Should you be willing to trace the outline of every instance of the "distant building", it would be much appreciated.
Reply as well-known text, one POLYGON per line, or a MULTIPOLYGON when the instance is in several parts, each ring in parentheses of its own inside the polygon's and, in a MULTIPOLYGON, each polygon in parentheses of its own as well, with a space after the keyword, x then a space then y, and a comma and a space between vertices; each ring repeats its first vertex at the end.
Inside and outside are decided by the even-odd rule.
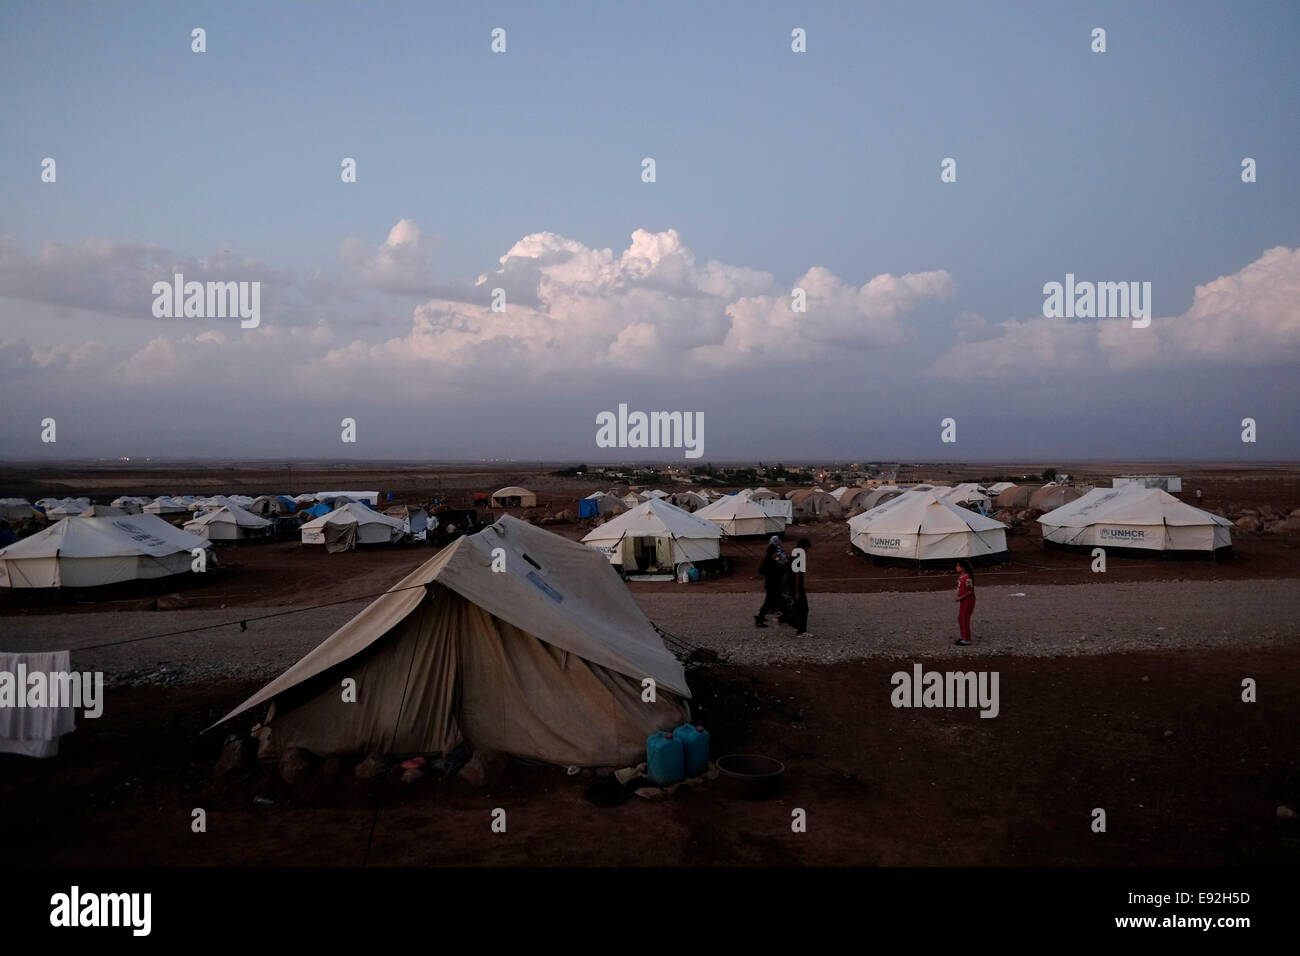
POLYGON ((1134 483, 1141 484, 1148 488, 1159 488, 1170 493, 1176 493, 1181 492, 1181 477, 1174 475, 1131 475, 1112 478, 1112 488, 1134 483))

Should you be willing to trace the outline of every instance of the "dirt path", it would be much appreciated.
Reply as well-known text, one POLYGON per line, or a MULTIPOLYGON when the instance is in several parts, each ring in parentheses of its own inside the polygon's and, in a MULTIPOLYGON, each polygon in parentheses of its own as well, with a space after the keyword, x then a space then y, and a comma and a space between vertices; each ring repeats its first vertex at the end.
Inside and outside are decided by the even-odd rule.
MULTIPOLYGON (((811 639, 795 640, 789 628, 774 623, 763 631, 752 626, 759 595, 651 594, 637 597, 651 620, 674 636, 718 651, 735 663, 820 662, 923 654, 927 657, 1003 654, 1038 657, 1086 655, 1182 648, 1300 646, 1300 590, 1293 581, 1168 582, 1095 586, 980 587, 974 624, 975 646, 955 648, 955 604, 948 593, 812 594, 811 639)), ((17 651, 70 648, 77 668, 106 671, 112 682, 161 683, 270 678, 289 666, 363 608, 366 602, 351 602, 249 623, 245 632, 236 624, 174 636, 83 650, 92 646, 276 613, 269 608, 70 614, 3 619, 0 648, 17 651)))

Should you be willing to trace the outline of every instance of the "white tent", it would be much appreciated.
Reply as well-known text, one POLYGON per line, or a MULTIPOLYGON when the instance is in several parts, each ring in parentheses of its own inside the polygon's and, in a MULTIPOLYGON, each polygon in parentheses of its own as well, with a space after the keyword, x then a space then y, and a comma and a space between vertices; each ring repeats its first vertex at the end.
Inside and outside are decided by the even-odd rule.
POLYGON ((38 533, 0 550, 0 586, 15 588, 88 587, 138 579, 155 578, 190 571, 194 548, 207 549, 209 542, 175 528, 157 516, 143 514, 123 517, 68 517, 38 533))
POLYGON ((990 485, 986 490, 987 495, 994 497, 1006 490, 1017 487, 1013 482, 1003 481, 990 485))
POLYGON ((795 490, 785 496, 792 502, 793 517, 803 521, 839 518, 843 517, 843 511, 837 499, 820 488, 795 490))
POLYGON ((141 496, 120 496, 111 502, 111 506, 119 508, 127 508, 133 505, 137 508, 134 513, 138 513, 142 510, 144 505, 148 504, 152 499, 141 496))
POLYGON ((757 489, 745 496, 756 503, 766 514, 774 518, 779 518, 783 527, 790 525, 793 521, 793 502, 765 489, 757 489), (767 492, 765 496, 760 496, 759 492, 767 492))
POLYGON ((376 491, 320 491, 308 496, 299 496, 315 502, 329 502, 339 498, 346 498, 353 501, 358 501, 377 507, 379 502, 380 492, 376 491))
POLYGON ((245 508, 252 513, 262 515, 279 515, 288 514, 295 510, 284 497, 276 495, 260 495, 249 503, 245 508))
POLYGON ((478 534, 461 538, 397 583, 287 671, 225 717, 223 721, 271 701, 261 753, 268 758, 298 747, 321 756, 446 753, 460 745, 566 766, 626 766, 644 759, 647 736, 676 726, 689 716, 684 700, 690 696, 684 670, 600 554, 507 515, 478 534), (338 682, 351 677, 362 692, 355 703, 342 700, 338 682), (642 681, 652 677, 657 689, 655 703, 642 700, 642 681))
POLYGON ((191 508, 184 500, 161 496, 143 506, 143 512, 150 514, 174 514, 188 512, 191 508))
POLYGON ((1029 507, 1046 513, 1082 497, 1087 489, 1082 490, 1066 484, 1049 483, 1040 488, 1032 494, 1029 500, 1029 507))
POLYGON ((51 499, 43 499, 37 504, 42 504, 45 509, 46 517, 52 520, 81 515, 91 504, 90 499, 86 497, 51 499))
POLYGON ((110 505, 96 504, 90 506, 77 517, 117 517, 126 516, 132 514, 140 514, 139 510, 131 511, 125 508, 115 507, 110 505))
POLYGON ((373 510, 365 505, 355 502, 349 502, 328 513, 304 524, 301 528, 301 540, 303 544, 324 544, 328 552, 333 553, 352 549, 358 544, 390 543, 399 540, 403 533, 403 522, 373 510))
POLYGON ((214 541, 219 540, 224 541, 239 540, 260 535, 272 526, 272 522, 249 512, 233 502, 213 510, 205 511, 183 525, 185 531, 214 541))
POLYGON ((940 489, 940 497, 953 505, 978 504, 990 504, 990 498, 980 488, 977 482, 965 482, 952 487, 940 489))
POLYGON ((851 544, 870 555, 915 561, 954 560, 958 558, 994 558, 1004 555, 1007 549, 1004 524, 950 503, 942 498, 940 488, 923 491, 909 491, 849 520, 851 544))
POLYGON ((780 534, 786 526, 785 519, 778 515, 769 514, 763 507, 761 502, 755 501, 747 495, 739 494, 725 496, 695 512, 694 516, 715 523, 725 534, 734 537, 780 534))
POLYGON ((711 560, 719 558, 722 530, 716 525, 661 500, 653 499, 641 504, 591 531, 582 539, 583 543, 607 555, 611 564, 622 566, 625 572, 652 569, 672 570, 680 563, 711 560))
POLYGON ((0 519, 11 520, 20 520, 33 517, 34 513, 32 506, 26 499, 18 498, 5 498, 0 500, 0 519))
MULTIPOLYGON (((595 502, 595 516, 611 513, 618 513, 626 510, 626 506, 621 499, 611 494, 601 491, 597 491, 582 500, 595 502)), ((584 510, 580 507, 580 514, 584 510)))
POLYGON ((682 491, 672 495, 669 500, 674 505, 688 512, 692 513, 706 506, 709 502, 708 496, 696 491, 682 491))
POLYGON ((537 507, 537 495, 528 489, 517 486, 508 486, 498 490, 491 495, 490 503, 494 507, 537 507))
POLYGON ((1046 542, 1067 546, 1127 548, 1160 551, 1190 551, 1211 552, 1231 546, 1231 521, 1183 502, 1161 489, 1130 484, 1114 488, 1098 488, 1038 518, 1046 542))
POLYGON ((666 499, 670 497, 668 493, 658 489, 653 489, 645 493, 647 498, 666 499))
POLYGON ((847 486, 841 486, 829 492, 837 501, 841 501, 844 494, 850 490, 847 486))

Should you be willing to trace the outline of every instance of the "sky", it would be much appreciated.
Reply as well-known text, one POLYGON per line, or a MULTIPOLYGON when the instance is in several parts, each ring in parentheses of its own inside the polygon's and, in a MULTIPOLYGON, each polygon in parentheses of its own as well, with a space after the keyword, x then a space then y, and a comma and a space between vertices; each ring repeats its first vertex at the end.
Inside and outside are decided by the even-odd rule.
POLYGON ((1293 3, 561 3, 9 3, 0 13, 0 458, 231 457, 610 460, 683 454, 596 447, 596 415, 619 408, 704 415, 704 460, 1290 459, 1300 457, 1300 81, 1300 5, 1293 3), (1150 283, 1151 320, 1045 317, 1045 286, 1076 281, 1150 283), (257 327, 222 316, 156 317, 154 283, 185 281, 261 283, 257 327), (343 182, 343 159, 356 160, 356 182, 343 182))

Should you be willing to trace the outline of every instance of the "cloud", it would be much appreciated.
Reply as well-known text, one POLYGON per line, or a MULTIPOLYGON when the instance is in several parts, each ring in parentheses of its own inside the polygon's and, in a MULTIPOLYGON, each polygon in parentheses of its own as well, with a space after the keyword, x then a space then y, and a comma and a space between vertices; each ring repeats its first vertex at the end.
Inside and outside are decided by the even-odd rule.
POLYGON ((1128 319, 1073 321, 1046 318, 1014 319, 994 325, 966 312, 953 321, 958 343, 931 365, 930 374, 949 379, 999 379, 1013 374, 1046 375, 1060 371, 1087 370, 1129 371, 1200 366, 1254 366, 1300 362, 1300 251, 1276 246, 1236 273, 1196 287, 1192 306, 1179 316, 1155 318, 1147 328, 1134 328, 1128 319))
POLYGON ((428 295, 436 290, 432 254, 437 244, 436 238, 424 234, 412 219, 402 219, 392 227, 385 242, 372 250, 360 239, 353 237, 344 240, 340 248, 340 257, 352 281, 363 289, 411 295, 428 295))

